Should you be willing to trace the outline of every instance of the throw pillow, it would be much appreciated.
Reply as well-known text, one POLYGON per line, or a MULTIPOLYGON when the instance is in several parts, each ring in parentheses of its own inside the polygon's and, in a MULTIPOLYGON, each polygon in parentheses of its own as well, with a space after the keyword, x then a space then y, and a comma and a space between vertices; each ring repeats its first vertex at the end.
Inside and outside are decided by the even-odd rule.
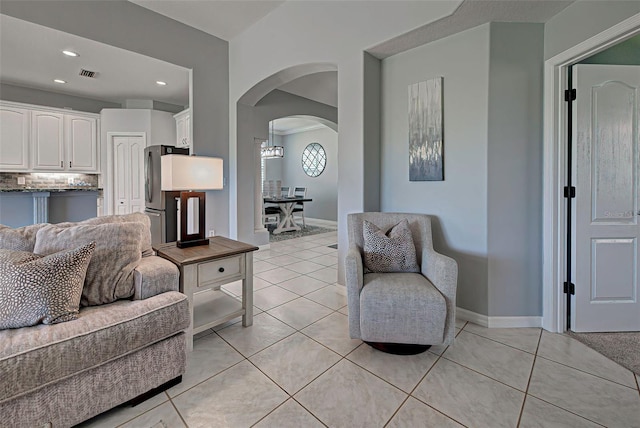
POLYGON ((405 219, 389 230, 387 234, 372 223, 365 220, 363 224, 364 252, 364 260, 365 268, 372 272, 420 272, 420 269, 417 262, 416 251, 408 221, 405 219))
POLYGON ((91 218, 78 223, 69 222, 55 224, 59 227, 67 227, 90 224, 93 225, 111 223, 120 223, 135 222, 145 224, 145 230, 140 239, 141 239, 142 248, 141 249, 143 257, 153 255, 151 231, 150 229, 151 225, 149 216, 143 213, 137 212, 121 215, 109 215, 91 218))
POLYGON ((96 243, 92 242, 75 249, 46 256, 41 256, 28 252, 0 249, 0 329, 27 327, 40 323, 51 324, 77 319, 85 275, 96 243))
POLYGON ((51 225, 39 230, 36 237, 35 254, 49 254, 81 245, 92 241, 96 243, 94 254, 88 268, 81 300, 81 306, 87 306, 100 305, 131 297, 134 292, 134 278, 133 271, 141 259, 141 237, 146 227, 141 223, 108 223, 95 225, 80 225, 64 228, 51 225))
POLYGON ((48 225, 46 222, 41 224, 38 224, 26 226, 19 228, 13 228, 4 225, 0 225, 0 249, 6 249, 18 251, 25 251, 32 252, 35 244, 35 240, 37 232, 39 229, 48 225))

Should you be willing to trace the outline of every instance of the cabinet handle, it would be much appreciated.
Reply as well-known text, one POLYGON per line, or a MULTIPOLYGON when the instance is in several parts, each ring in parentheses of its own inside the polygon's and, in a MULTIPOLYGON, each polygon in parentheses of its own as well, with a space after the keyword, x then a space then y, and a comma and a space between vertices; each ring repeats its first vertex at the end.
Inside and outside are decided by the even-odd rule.
POLYGON ((63 161, 61 161, 61 168, 65 167, 63 165, 63 161))
POLYGON ((72 165, 72 163, 70 160, 69 162, 69 166, 71 169, 72 165))
POLYGON ((223 273, 225 269, 223 268, 225 267, 221 267, 217 270, 221 273, 223 273))

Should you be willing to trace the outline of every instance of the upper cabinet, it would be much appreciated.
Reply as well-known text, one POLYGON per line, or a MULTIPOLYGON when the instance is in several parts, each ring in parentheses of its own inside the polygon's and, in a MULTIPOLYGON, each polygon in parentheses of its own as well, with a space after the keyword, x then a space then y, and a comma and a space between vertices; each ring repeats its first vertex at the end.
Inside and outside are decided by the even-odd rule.
POLYGON ((19 108, 13 103, 2 103, 0 107, 0 171, 67 171, 93 173, 99 172, 98 115, 77 113, 68 114, 62 110, 19 108))
POLYGON ((23 171, 29 168, 29 110, 7 106, 0 105, 0 170, 9 171, 23 171))
POLYGON ((63 139, 64 131, 64 116, 60 114, 44 111, 34 111, 31 112, 31 136, 32 158, 32 169, 37 170, 60 171, 65 169, 64 162, 64 143, 63 139))
POLYGON ((190 108, 183 111, 174 115, 176 122, 176 147, 191 147, 191 119, 190 108))
POLYGON ((98 170, 97 119, 83 116, 65 115, 65 142, 67 162, 65 167, 73 171, 81 171, 94 172, 98 170))

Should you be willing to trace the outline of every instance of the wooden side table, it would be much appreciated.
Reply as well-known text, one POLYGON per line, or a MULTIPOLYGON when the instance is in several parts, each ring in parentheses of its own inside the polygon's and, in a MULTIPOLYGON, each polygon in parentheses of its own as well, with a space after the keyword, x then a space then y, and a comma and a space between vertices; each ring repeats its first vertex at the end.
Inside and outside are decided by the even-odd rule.
POLYGON ((173 262, 180 269, 180 291, 188 297, 191 315, 191 322, 187 331, 188 349, 193 350, 193 335, 212 327, 219 325, 241 315, 243 326, 251 326, 253 321, 253 253, 258 247, 223 237, 218 236, 209 238, 209 245, 184 248, 179 248, 173 243, 160 244, 154 247, 157 255, 173 262), (242 279, 242 302, 220 290, 220 286, 242 279))

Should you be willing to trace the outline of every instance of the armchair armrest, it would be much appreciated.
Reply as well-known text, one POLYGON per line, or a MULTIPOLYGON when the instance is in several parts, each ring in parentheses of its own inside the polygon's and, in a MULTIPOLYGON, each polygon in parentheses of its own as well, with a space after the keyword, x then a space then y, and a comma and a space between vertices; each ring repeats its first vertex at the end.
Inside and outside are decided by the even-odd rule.
POLYGON ((458 267, 456 261, 449 257, 439 253, 433 250, 429 251, 428 250, 423 252, 421 267, 422 274, 428 278, 441 293, 447 297, 455 300, 456 294, 458 267))
POLYGON ((447 318, 444 335, 444 344, 449 344, 453 343, 455 335, 455 320, 456 298, 458 267, 456 261, 449 257, 436 252, 432 249, 426 249, 423 253, 421 266, 422 274, 429 279, 434 286, 443 294, 446 300, 447 308, 447 318))
POLYGON ((179 269, 171 262, 157 256, 143 257, 134 270, 134 300, 140 300, 169 291, 179 291, 179 269))
POLYGON ((345 274, 347 293, 349 325, 350 334, 351 338, 361 338, 360 325, 360 292, 364 284, 364 275, 362 259, 360 252, 357 247, 351 246, 348 251, 345 260, 345 274))

